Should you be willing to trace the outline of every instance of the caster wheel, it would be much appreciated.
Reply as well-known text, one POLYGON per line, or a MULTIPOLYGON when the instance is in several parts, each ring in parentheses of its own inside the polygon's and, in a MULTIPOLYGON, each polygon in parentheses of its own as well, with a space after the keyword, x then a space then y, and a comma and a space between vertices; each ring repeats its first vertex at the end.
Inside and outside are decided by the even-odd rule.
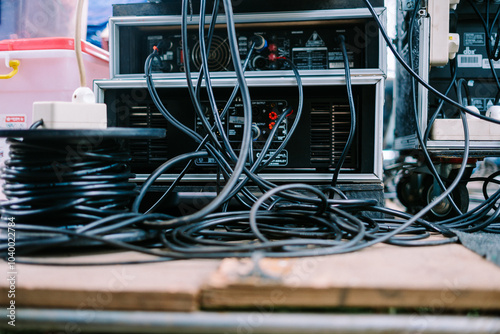
MULTIPOLYGON (((427 219, 434 221, 444 220, 458 216, 459 214, 453 207, 451 203, 448 198, 445 198, 436 205, 427 215, 427 219)), ((455 203, 462 213, 467 212, 469 205, 469 194, 465 184, 458 184, 457 186, 451 194, 451 197, 455 203)), ((424 185, 423 194, 425 197, 426 205, 430 203, 438 196, 439 196, 440 192, 436 194, 434 190, 434 184, 431 179, 431 182, 428 182, 424 185)))
POLYGON ((418 175, 414 174, 403 176, 399 181, 396 188, 398 200, 406 207, 409 213, 413 214, 419 211, 426 204, 422 199, 421 187, 419 186, 419 182, 418 175))

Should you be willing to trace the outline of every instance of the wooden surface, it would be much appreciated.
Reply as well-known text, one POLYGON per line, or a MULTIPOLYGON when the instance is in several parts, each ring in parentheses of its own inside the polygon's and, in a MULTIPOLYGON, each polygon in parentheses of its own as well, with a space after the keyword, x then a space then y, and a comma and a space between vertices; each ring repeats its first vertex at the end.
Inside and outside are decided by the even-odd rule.
MULTIPOLYGON (((406 248, 384 245, 379 245, 356 253, 314 258, 290 259, 265 259, 257 261, 260 272, 255 267, 255 261, 249 259, 201 260, 181 261, 134 265, 117 265, 82 267, 59 267, 17 264, 16 307, 57 308, 69 308, 81 310, 193 311, 199 309, 217 309, 262 308, 266 310, 274 310, 280 307, 321 308, 344 307, 428 307, 435 310, 452 309, 469 309, 500 310, 500 268, 459 245, 416 248, 406 248)), ((116 254, 72 257, 63 259, 70 262, 138 260, 150 257, 128 252, 116 254)), ((6 305, 9 301, 7 297, 8 281, 0 279, 0 305, 6 305)), ((6 262, 1 262, 0 267, 4 273, 8 272, 6 262)))
MULTIPOLYGON (((16 301, 17 307, 62 308, 70 308, 96 310, 144 310, 173 311, 193 311, 199 308, 199 296, 202 286, 206 281, 207 277, 217 269, 220 261, 206 260, 195 260, 193 261, 178 261, 136 265, 124 265, 71 267, 28 265, 17 264, 16 301)), ((127 252, 118 254, 79 257, 66 259, 71 262, 86 261, 125 261, 147 259, 148 257, 133 253, 127 252)), ((8 303, 7 294, 7 280, 1 280, 0 287, 0 302, 3 306, 8 303)), ((3 262, 1 268, 2 272, 7 272, 7 264, 3 262)))
POLYGON ((379 245, 356 253, 315 258, 289 259, 265 259, 260 262, 261 275, 252 268, 256 265, 250 260, 226 259, 203 290, 202 303, 205 308, 231 308, 264 306, 268 308, 287 307, 314 308, 327 307, 427 307, 438 310, 447 309, 500 309, 500 268, 484 259, 460 245, 453 245, 417 248, 406 248, 384 245, 379 245))

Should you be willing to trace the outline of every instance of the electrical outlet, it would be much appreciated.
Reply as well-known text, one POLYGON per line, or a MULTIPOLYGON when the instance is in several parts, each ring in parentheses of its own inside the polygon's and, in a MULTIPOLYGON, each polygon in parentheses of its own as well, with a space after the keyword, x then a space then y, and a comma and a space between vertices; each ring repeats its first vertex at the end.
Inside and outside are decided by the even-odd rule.
POLYGON ((431 22, 430 45, 430 66, 444 66, 448 63, 449 59, 453 59, 458 51, 460 43, 459 36, 458 34, 450 34, 449 28, 450 22, 450 10, 458 5, 459 0, 428 0, 428 10, 431 22))

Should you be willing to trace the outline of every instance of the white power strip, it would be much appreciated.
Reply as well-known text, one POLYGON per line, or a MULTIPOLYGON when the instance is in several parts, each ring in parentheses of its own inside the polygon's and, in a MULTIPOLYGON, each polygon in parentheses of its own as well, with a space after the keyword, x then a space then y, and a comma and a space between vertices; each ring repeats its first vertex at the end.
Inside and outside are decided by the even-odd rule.
POLYGON ((33 105, 33 121, 43 120, 43 127, 49 129, 103 129, 107 128, 106 104, 94 104, 63 102, 35 102, 33 105))
POLYGON ((105 104, 101 103, 95 103, 92 91, 87 88, 80 88, 75 91, 73 98, 73 102, 35 102, 33 105, 33 121, 43 120, 43 128, 52 129, 103 129, 107 128, 107 109, 105 104))
POLYGON ((430 66, 444 66, 448 63, 449 59, 454 59, 460 47, 460 35, 456 34, 450 33, 450 9, 456 7, 461 0, 428 0, 428 10, 431 22, 430 45, 430 66))
MULTIPOLYGON (((433 140, 464 140, 464 133, 463 124, 461 119, 436 119, 431 130, 430 137, 433 140)), ((470 140, 477 141, 485 141, 500 140, 500 124, 497 124, 468 115, 467 120, 469 131, 470 140)), ((486 115, 499 120, 500 114, 500 106, 493 106, 487 111, 486 115)), ((478 113, 480 112, 476 107, 467 107, 470 109, 478 113)))
MULTIPOLYGON (((461 119, 436 119, 432 128, 430 138, 433 140, 464 140, 464 131, 461 119)), ((468 123, 470 138, 472 141, 500 140, 500 125, 479 119, 468 119, 468 123)))

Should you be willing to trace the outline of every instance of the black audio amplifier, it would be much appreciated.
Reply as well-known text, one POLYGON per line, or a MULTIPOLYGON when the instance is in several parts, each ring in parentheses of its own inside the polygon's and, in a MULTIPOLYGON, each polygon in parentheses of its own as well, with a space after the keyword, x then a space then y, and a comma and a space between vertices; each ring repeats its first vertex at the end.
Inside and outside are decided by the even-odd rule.
MULTIPOLYGON (((292 60, 299 70, 322 70, 343 68, 343 58, 337 38, 341 33, 346 37, 349 53, 349 59, 352 68, 378 68, 378 57, 367 57, 368 48, 378 49, 378 39, 365 39, 366 23, 360 22, 339 25, 331 23, 313 26, 309 25, 294 27, 283 27, 278 25, 266 24, 266 26, 242 27, 238 29, 238 45, 241 59, 246 59, 251 44, 254 36, 263 36, 269 45, 262 50, 253 52, 247 71, 290 70, 290 65, 285 62, 276 61, 281 57, 286 57, 292 60)), ((167 73, 178 72, 184 72, 185 68, 182 51, 182 43, 179 29, 166 29, 158 28, 145 30, 137 29, 130 29, 120 35, 121 73, 140 73, 144 68, 144 61, 151 52, 154 46, 158 46, 161 61, 156 59, 153 65, 153 72, 167 73), (134 49, 126 46, 134 39, 138 48, 134 49)), ((213 38, 211 51, 208 58, 210 71, 234 71, 225 26, 217 29, 213 38)), ((192 71, 198 71, 201 65, 200 44, 197 30, 189 34, 190 64, 192 71)))
MULTIPOLYGON (((239 54, 242 60, 249 58, 249 64, 246 70, 248 75, 265 76, 267 72, 291 71, 289 63, 278 60, 285 58, 290 59, 303 74, 306 70, 310 75, 323 75, 327 73, 343 74, 343 58, 339 43, 339 35, 345 36, 349 60, 352 70, 369 70, 375 74, 383 74, 385 70, 385 58, 378 28, 375 22, 368 11, 363 9, 303 12, 252 14, 243 14, 235 15, 239 54), (262 48, 257 48, 249 55, 250 47, 257 38, 262 48)), ((152 72, 161 77, 168 78, 185 76, 186 66, 183 51, 179 16, 116 17, 110 20, 111 40, 111 72, 113 78, 128 78, 142 76, 144 72, 144 61, 156 46, 160 57, 154 60, 152 72)), ((209 68, 213 76, 227 76, 234 72, 225 23, 224 15, 218 17, 208 57, 209 68)), ((200 19, 196 16, 188 20, 188 60, 191 71, 198 72, 202 64, 198 23, 200 19)), ((384 15, 384 11, 379 11, 379 15, 384 15)))
MULTIPOLYGON (((345 146, 349 132, 351 119, 345 86, 337 78, 338 83, 334 85, 305 85, 304 90, 304 109, 299 124, 287 146, 277 158, 263 171, 285 181, 306 181, 312 179, 328 181, 345 146)), ((108 112, 108 127, 120 126, 143 128, 165 128, 167 132, 166 139, 156 140, 132 140, 129 144, 133 159, 132 164, 132 171, 139 174, 149 174, 162 163, 178 155, 194 151, 198 144, 168 123, 155 106, 150 97, 144 81, 127 81, 97 81, 99 100, 107 104, 108 112)), ((353 88, 357 113, 357 127, 355 140, 342 170, 342 177, 351 181, 365 177, 371 180, 378 180, 380 157, 376 150, 379 137, 379 115, 375 112, 380 100, 376 98, 379 90, 377 84, 356 84, 353 88)), ((278 126, 270 151, 272 152, 282 143, 297 115, 298 92, 292 81, 289 85, 279 86, 274 85, 249 87, 252 98, 252 114, 253 156, 257 158, 273 127, 278 126), (289 114, 285 121, 278 125, 275 120, 285 112, 289 114)), ((203 135, 203 130, 191 104, 188 92, 184 85, 172 87, 170 81, 158 82, 158 94, 171 114, 185 125, 194 129, 203 135)), ((223 121, 223 125, 233 148, 237 154, 241 143, 243 116, 243 105, 237 96, 223 121)), ((190 171, 191 174, 215 175, 216 165, 209 159, 198 159, 190 171)), ((223 108, 233 89, 230 85, 215 88, 218 107, 223 108)), ((178 173, 182 166, 170 172, 178 173)), ((208 111, 208 98, 206 104, 208 111)))

